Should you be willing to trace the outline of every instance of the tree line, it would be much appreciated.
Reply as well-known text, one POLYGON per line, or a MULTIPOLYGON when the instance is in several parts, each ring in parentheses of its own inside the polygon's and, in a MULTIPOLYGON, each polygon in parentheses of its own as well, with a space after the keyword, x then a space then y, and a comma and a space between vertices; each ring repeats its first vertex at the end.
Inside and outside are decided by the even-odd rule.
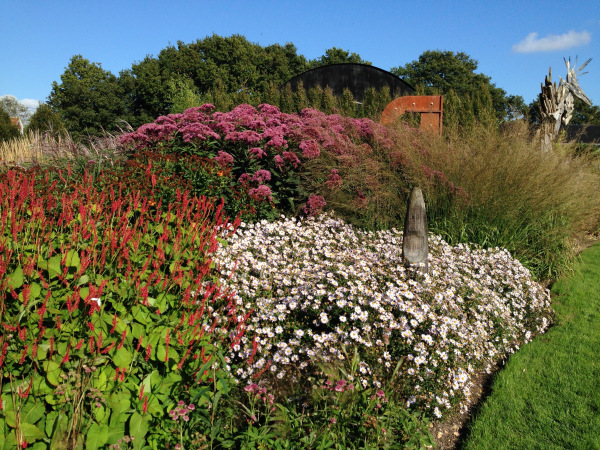
MULTIPOLYGON (((278 106, 283 112, 296 112, 306 107, 314 107, 328 113, 338 113, 350 116, 377 118, 383 109, 392 99, 387 90, 367 92, 363 103, 357 104, 349 91, 336 98, 328 88, 299 89, 295 93, 285 84, 289 79, 310 69, 328 64, 345 63, 372 64, 355 53, 334 47, 325 51, 321 57, 310 60, 300 54, 292 43, 263 46, 250 42, 242 35, 226 37, 212 35, 188 44, 181 42, 166 47, 156 56, 147 56, 116 75, 80 55, 73 55, 59 81, 53 81, 47 102, 41 105, 29 120, 28 129, 60 133, 66 130, 76 139, 118 131, 130 125, 135 128, 162 115, 179 112, 204 103, 212 103, 220 110, 228 110, 241 103, 257 104, 268 103, 278 106)), ((425 51, 417 60, 389 70, 416 88, 418 93, 445 95, 445 125, 467 125, 474 120, 487 121, 491 124, 526 116, 533 104, 527 105, 521 96, 510 95, 494 84, 489 76, 477 72, 478 62, 463 52, 441 51, 425 51)), ((587 114, 600 118, 596 107, 587 114)))

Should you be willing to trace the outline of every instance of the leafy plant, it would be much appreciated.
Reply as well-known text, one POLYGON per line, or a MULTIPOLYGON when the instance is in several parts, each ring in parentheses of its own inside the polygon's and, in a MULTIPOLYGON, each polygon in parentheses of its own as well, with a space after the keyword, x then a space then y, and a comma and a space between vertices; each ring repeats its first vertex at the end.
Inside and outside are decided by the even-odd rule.
MULTIPOLYGON (((162 426, 164 417, 180 397, 217 379, 226 384, 228 377, 219 355, 220 347, 234 343, 243 336, 245 317, 238 316, 230 294, 215 281, 210 255, 217 248, 219 235, 236 228, 222 215, 222 206, 216 207, 204 198, 191 197, 185 192, 179 193, 178 200, 164 211, 151 207, 161 199, 143 198, 136 192, 123 194, 117 186, 98 192, 88 175, 70 190, 54 197, 52 191, 38 191, 33 174, 8 170, 0 179, 0 249, 3 263, 0 267, 1 372, 3 409, 0 424, 5 445, 23 446, 37 442, 60 448, 76 448, 84 443, 88 449, 115 444, 126 435, 134 438, 133 448, 141 448, 145 442, 159 442, 172 432, 162 426)), ((196 394, 198 409, 206 408, 213 392, 196 394)))

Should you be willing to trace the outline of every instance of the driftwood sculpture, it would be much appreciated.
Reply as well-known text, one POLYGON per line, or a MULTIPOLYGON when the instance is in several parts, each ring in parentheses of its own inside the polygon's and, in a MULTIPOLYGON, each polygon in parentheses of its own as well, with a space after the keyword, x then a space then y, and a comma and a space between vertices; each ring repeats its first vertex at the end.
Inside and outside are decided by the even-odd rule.
POLYGON ((428 273, 428 234, 425 201, 420 187, 414 187, 408 200, 407 209, 404 226, 402 250, 402 255, 405 267, 412 267, 423 273, 428 273))
POLYGON ((579 85, 577 79, 577 74, 582 75, 586 73, 580 73, 592 59, 589 59, 576 70, 577 58, 572 68, 570 57, 569 60, 564 59, 567 70, 566 82, 561 76, 560 81, 558 86, 550 80, 552 75, 550 67, 549 73, 541 87, 541 92, 539 95, 539 104, 541 121, 542 143, 542 152, 548 152, 552 150, 552 144, 557 138, 559 134, 561 126, 566 125, 570 122, 574 108, 574 96, 591 106, 591 102, 579 85))

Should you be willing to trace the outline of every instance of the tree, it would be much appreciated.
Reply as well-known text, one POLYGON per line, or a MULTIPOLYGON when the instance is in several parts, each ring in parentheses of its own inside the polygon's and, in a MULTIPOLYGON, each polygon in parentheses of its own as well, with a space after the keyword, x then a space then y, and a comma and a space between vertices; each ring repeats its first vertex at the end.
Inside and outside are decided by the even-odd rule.
POLYGON ((44 103, 38 106, 38 107, 31 117, 27 126, 24 132, 30 132, 28 131, 43 133, 49 133, 55 136, 63 134, 66 132, 64 125, 58 113, 54 112, 48 104, 44 103))
POLYGON ((10 140, 14 138, 18 138, 20 136, 20 132, 17 127, 13 126, 11 122, 9 113, 4 110, 5 109, 0 108, 0 142, 10 140))
POLYGON ((331 48, 326 50, 325 54, 316 59, 309 62, 310 68, 314 68, 327 65, 343 63, 354 63, 371 65, 372 63, 368 61, 364 60, 356 53, 350 53, 349 51, 341 49, 336 47, 331 48))
POLYGON ((15 97, 11 95, 7 95, 0 97, 0 108, 7 112, 10 117, 19 117, 23 123, 27 123, 29 119, 30 115, 29 109, 24 105, 15 97))
POLYGON ((79 139, 87 135, 101 135, 105 132, 113 132, 119 129, 118 120, 127 116, 126 96, 115 75, 103 69, 100 64, 91 62, 80 55, 74 55, 62 75, 60 84, 54 81, 48 103, 52 109, 59 114, 67 129, 72 135, 74 139, 79 139))
POLYGON ((588 105, 579 99, 575 98, 573 115, 570 123, 574 125, 600 125, 600 107, 597 105, 588 105))
POLYGON ((426 95, 447 95, 452 91, 460 98, 468 98, 472 101, 481 96, 479 93, 482 86, 486 87, 492 100, 492 107, 498 121, 504 121, 525 114, 526 106, 521 96, 508 95, 503 89, 496 87, 489 76, 476 72, 479 63, 464 52, 440 51, 433 51, 429 50, 420 55, 419 59, 400 67, 392 68, 391 72, 400 77, 426 95))

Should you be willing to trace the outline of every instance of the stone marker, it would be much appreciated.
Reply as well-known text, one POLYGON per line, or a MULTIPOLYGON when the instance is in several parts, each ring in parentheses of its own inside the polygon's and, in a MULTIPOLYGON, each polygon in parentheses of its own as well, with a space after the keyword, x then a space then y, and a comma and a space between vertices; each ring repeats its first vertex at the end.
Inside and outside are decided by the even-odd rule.
POLYGON ((428 273, 428 241, 427 228, 426 209, 423 195, 421 189, 416 185, 412 190, 408 201, 404 227, 402 250, 402 255, 405 267, 418 266, 418 270, 423 273, 428 273))

